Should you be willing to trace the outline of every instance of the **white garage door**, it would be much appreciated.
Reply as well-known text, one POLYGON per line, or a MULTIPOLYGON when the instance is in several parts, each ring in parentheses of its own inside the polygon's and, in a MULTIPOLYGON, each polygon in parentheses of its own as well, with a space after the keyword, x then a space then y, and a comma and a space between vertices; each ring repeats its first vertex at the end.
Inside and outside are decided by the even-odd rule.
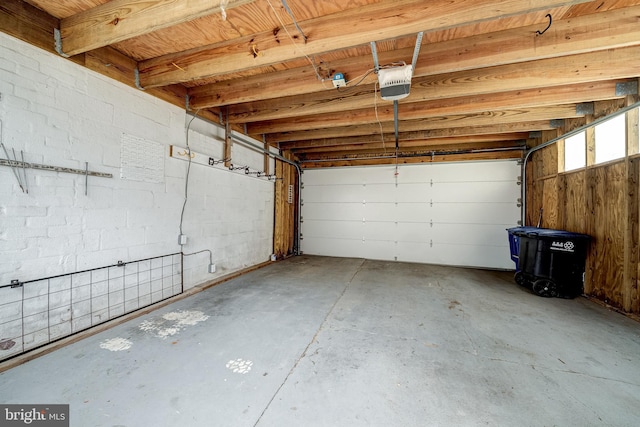
POLYGON ((397 177, 394 167, 360 167, 308 170, 303 173, 302 208, 302 251, 307 254, 467 266, 511 269, 515 266, 510 259, 507 233, 505 229, 516 225, 521 213, 517 203, 521 189, 517 182, 521 167, 514 161, 488 162, 443 163, 400 166, 397 177))

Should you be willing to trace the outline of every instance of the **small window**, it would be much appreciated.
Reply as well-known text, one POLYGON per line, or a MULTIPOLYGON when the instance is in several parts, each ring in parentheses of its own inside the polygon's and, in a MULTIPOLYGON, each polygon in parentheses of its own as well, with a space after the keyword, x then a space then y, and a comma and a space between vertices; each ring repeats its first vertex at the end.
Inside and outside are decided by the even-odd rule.
POLYGON ((617 116, 600 124, 595 127, 595 163, 600 163, 624 157, 625 155, 626 127, 626 121, 624 113, 617 116))
POLYGON ((565 166, 564 170, 567 171, 585 167, 586 161, 586 140, 585 131, 584 131, 565 139, 565 157, 564 162, 565 166))

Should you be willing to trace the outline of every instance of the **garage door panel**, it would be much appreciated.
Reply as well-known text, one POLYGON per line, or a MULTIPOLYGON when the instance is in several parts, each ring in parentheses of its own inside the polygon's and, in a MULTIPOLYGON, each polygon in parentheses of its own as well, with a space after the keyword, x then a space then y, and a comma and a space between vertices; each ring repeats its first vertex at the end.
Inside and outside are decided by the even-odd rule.
POLYGON ((398 203, 396 211, 397 213, 396 218, 398 221, 415 222, 428 222, 431 218, 432 207, 427 203, 398 203))
POLYGON ((400 184, 404 184, 418 182, 429 182, 434 176, 432 165, 406 165, 399 168, 399 172, 397 176, 397 182, 400 184))
POLYGON ((429 254, 432 249, 428 242, 409 242, 406 241, 402 242, 398 242, 396 250, 397 258, 398 261, 406 262, 431 263, 429 254))
POLYGON ((393 241, 397 240, 397 224, 394 222, 368 221, 364 223, 363 232, 363 236, 365 241, 372 240, 378 240, 393 241))
POLYGON ((475 202, 479 203, 496 202, 511 202, 515 203, 519 195, 513 198, 513 182, 496 181, 494 182, 444 182, 436 183, 432 188, 431 199, 434 203, 451 202, 475 202))
POLYGON ((514 181, 520 174, 520 168, 516 162, 490 162, 471 162, 449 163, 441 163, 431 164, 429 170, 431 175, 435 181, 446 182, 464 182, 476 180, 479 181, 514 181), (497 163, 502 163, 500 167, 496 167, 497 163))
POLYGON ((340 220, 361 221, 365 216, 365 205, 361 203, 324 203, 312 202, 312 203, 305 201, 302 207, 302 216, 304 220, 340 220))
POLYGON ((432 235, 433 241, 437 243, 446 243, 468 245, 476 245, 481 246, 501 244, 507 244, 507 235, 505 230, 505 226, 486 224, 442 224, 434 223, 432 235))
POLYGON ((335 238, 358 239, 362 238, 364 227, 362 222, 354 221, 325 221, 305 220, 304 225, 305 225, 303 234, 306 239, 317 237, 327 238, 331 237, 335 238))
POLYGON ((362 245, 362 257, 369 259, 382 260, 395 260, 395 243, 383 240, 365 240, 362 245))
POLYGON ((520 211, 515 203, 434 203, 427 213, 426 217, 435 222, 450 223, 467 223, 494 224, 498 223, 511 224, 515 222, 519 219, 520 211))
POLYGON ((365 197, 364 187, 361 185, 349 185, 343 184, 337 186, 321 185, 305 186, 303 194, 303 201, 306 202, 334 203, 349 202, 362 202, 365 197))
POLYGON ((397 227, 397 241, 418 242, 428 242, 432 237, 432 227, 427 223, 416 223, 398 222, 397 227))
POLYGON ((515 225, 520 216, 520 211, 516 204, 521 192, 517 182, 519 167, 514 160, 477 163, 439 164, 400 166, 396 185, 393 168, 362 167, 348 169, 349 173, 339 172, 340 180, 329 178, 326 182, 336 184, 322 185, 324 179, 337 171, 333 169, 305 171, 306 181, 317 183, 316 187, 328 187, 311 195, 318 202, 306 203, 308 186, 303 190, 303 215, 305 219, 302 225, 304 240, 302 246, 304 252, 326 251, 332 246, 336 250, 332 252, 317 252, 321 255, 346 256, 441 264, 476 266, 498 268, 513 268, 509 254, 508 241, 505 229, 515 225), (334 245, 309 243, 308 238, 320 240, 334 240, 334 245), (314 221, 328 223, 321 227, 313 225, 314 221), (352 200, 362 196, 363 204, 352 200))
POLYGON ((508 246, 478 245, 467 245, 443 244, 434 243, 433 248, 433 263, 449 265, 479 267, 484 267, 490 264, 495 268, 512 269, 514 265, 510 258, 509 250, 508 246))
POLYGON ((309 185, 332 185, 353 184, 357 185, 370 184, 395 184, 396 180, 394 175, 395 171, 395 167, 389 166, 378 166, 376 167, 368 167, 354 168, 350 167, 340 168, 331 168, 331 174, 325 174, 326 170, 322 169, 310 170, 305 170, 302 178, 305 188, 309 185), (354 169, 359 169, 355 174, 354 169))
POLYGON ((367 203, 372 202, 395 202, 396 193, 395 184, 366 184, 364 187, 365 191, 364 193, 364 197, 367 203))
POLYGON ((356 240, 329 238, 324 238, 320 237, 311 239, 307 238, 303 238, 301 242, 301 248, 304 254, 305 253, 316 255, 342 257, 350 257, 361 258, 363 257, 362 252, 363 247, 362 240, 356 240))
POLYGON ((395 221, 397 214, 398 209, 395 203, 368 203, 365 205, 363 217, 367 221, 395 221))
POLYGON ((411 203, 420 202, 428 203, 433 197, 431 190, 431 186, 427 183, 409 183, 397 186, 397 195, 396 202, 407 202, 411 203))

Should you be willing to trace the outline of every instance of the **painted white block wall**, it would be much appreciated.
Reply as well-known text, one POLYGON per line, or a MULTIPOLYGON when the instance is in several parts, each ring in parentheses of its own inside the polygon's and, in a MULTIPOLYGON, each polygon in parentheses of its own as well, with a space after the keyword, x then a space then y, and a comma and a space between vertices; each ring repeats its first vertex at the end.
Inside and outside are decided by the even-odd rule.
MULTIPOLYGON (((24 281, 115 264, 118 260, 127 261, 179 252, 178 236, 188 162, 169 157, 169 145, 186 146, 186 124, 192 119, 184 110, 0 33, 0 139, 9 150, 24 151, 25 161, 83 169, 87 161, 90 170, 112 173, 114 178, 89 177, 86 197, 84 176, 26 169, 29 194, 22 193, 10 167, 0 167, 0 284, 7 284, 13 279, 24 281), (162 182, 152 183, 120 178, 122 133, 163 145, 164 154, 162 182)), ((224 274, 268 260, 272 250, 274 199, 273 182, 202 165, 192 165, 189 178, 188 200, 184 214, 183 232, 189 237, 184 252, 212 250, 218 273, 208 274, 209 254, 204 253, 184 258, 184 288, 190 288, 224 274)), ((193 151, 220 157, 220 129, 196 118, 189 133, 193 151)), ((248 164, 262 165, 262 155, 234 143, 232 155, 248 164)))
POLYGON ((308 254, 365 258, 463 266, 512 269, 506 228, 515 226, 521 215, 517 200, 520 196, 518 181, 520 168, 515 161, 440 163, 421 165, 401 165, 396 176, 394 167, 384 166, 321 170, 307 170, 303 175, 302 239, 301 246, 303 252, 308 254))

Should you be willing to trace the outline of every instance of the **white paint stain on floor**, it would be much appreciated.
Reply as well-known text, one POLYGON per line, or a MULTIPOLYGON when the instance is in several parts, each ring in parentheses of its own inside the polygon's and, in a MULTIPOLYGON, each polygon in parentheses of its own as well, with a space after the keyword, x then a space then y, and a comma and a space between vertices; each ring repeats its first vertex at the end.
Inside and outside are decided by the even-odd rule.
POLYGON ((181 310, 164 314, 161 318, 148 320, 143 321, 139 326, 140 330, 147 332, 159 338, 164 339, 177 334, 187 327, 195 325, 208 319, 209 316, 200 311, 181 310))
POLYGON ((230 360, 226 365, 226 367, 235 373, 244 374, 248 373, 252 368, 253 362, 249 360, 244 360, 239 358, 235 360, 230 360))
POLYGON ((100 348, 105 349, 111 351, 123 351, 128 349, 132 347, 133 343, 125 338, 117 337, 115 338, 108 339, 100 343, 100 348))

